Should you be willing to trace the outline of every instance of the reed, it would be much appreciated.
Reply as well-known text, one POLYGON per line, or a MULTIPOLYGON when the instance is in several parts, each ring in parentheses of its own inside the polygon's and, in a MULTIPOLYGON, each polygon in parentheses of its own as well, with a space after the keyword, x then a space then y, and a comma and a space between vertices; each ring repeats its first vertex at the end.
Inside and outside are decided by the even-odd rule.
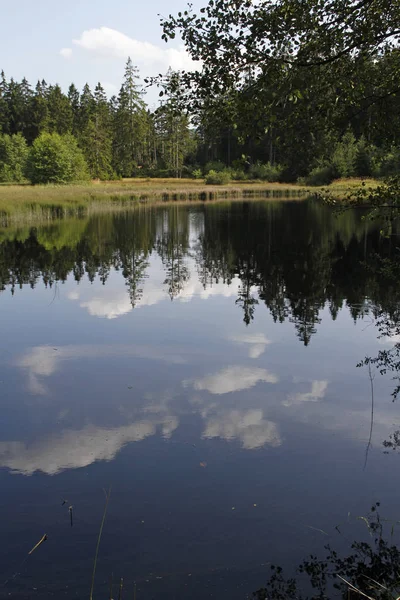
POLYGON ((93 595, 94 587, 98 556, 100 545, 103 530, 107 512, 110 497, 111 493, 111 486, 108 491, 109 492, 105 492, 106 500, 101 523, 98 536, 95 555, 92 575, 92 579, 90 593, 90 600, 93 600, 93 595))

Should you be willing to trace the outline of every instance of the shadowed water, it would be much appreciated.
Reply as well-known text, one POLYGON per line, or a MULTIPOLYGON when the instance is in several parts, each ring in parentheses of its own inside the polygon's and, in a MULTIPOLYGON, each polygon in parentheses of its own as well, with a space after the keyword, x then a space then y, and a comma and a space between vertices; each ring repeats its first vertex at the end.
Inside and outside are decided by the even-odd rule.
POLYGON ((327 542, 338 524, 365 513, 374 500, 381 500, 388 514, 398 518, 397 455, 384 455, 382 444, 397 427, 399 406, 391 401, 392 381, 376 373, 374 419, 371 438, 371 391, 368 370, 355 367, 359 361, 398 340, 377 338, 376 316, 398 301, 398 290, 373 268, 379 258, 391 256, 396 242, 380 237, 378 224, 363 222, 361 212, 347 212, 339 217, 312 201, 258 202, 140 209, 135 212, 56 222, 38 227, 0 230, 0 408, 0 539, 0 598, 88 597, 94 554, 104 503, 103 488, 113 487, 98 560, 95 598, 108 598, 109 580, 123 577, 126 597, 132 597, 135 581, 137 598, 244 598, 264 583, 269 562, 292 566, 327 542), (48 539, 31 556, 26 555, 46 532, 48 539), (68 508, 73 505, 73 528, 68 508))

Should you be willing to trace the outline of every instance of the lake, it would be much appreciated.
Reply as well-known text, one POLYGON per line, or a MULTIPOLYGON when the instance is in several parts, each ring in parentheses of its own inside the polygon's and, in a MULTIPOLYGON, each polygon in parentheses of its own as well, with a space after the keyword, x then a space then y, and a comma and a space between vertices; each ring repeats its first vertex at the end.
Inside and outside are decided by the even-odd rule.
POLYGON ((350 539, 363 532, 362 517, 376 500, 381 502, 385 516, 399 519, 398 455, 384 453, 383 441, 390 439, 399 421, 398 403, 392 401, 393 381, 373 368, 373 406, 368 368, 356 366, 361 360, 395 344, 396 339, 378 338, 377 317, 389 302, 398 302, 400 293, 371 268, 379 257, 389 256, 394 242, 379 235, 379 224, 363 221, 360 210, 336 216, 330 209, 311 201, 265 201, 145 207, 127 213, 105 214, 29 227, 0 228, 0 404, 2 417, 0 421, 0 598, 88 598, 98 535, 105 503, 105 491, 112 489, 98 555, 94 598, 109 598, 110 579, 114 582, 113 597, 118 597, 117 581, 124 578, 124 598, 246 598, 266 582, 271 562, 291 571, 310 553, 319 553, 328 541, 342 548, 346 544, 336 527, 350 539), (48 539, 28 555, 45 533, 48 539))

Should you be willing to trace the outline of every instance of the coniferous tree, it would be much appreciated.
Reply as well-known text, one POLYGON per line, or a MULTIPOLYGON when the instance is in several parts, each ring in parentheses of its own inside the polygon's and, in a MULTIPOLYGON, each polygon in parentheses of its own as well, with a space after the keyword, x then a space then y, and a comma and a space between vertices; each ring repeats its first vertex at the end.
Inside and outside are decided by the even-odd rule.
POLYGON ((92 177, 96 178, 107 179, 111 177, 113 173, 112 164, 112 140, 111 117, 108 102, 105 92, 100 83, 95 87, 93 112, 90 116, 85 128, 82 133, 81 138, 81 145, 92 177))
POLYGON ((64 135, 68 133, 71 133, 73 124, 73 115, 71 106, 68 97, 64 95, 59 85, 57 84, 54 86, 50 86, 47 94, 48 108, 48 123, 47 130, 51 133, 57 133, 60 135, 64 135))
POLYGON ((0 132, 8 133, 9 129, 9 121, 7 99, 7 89, 8 85, 6 79, 4 71, 1 71, 0 78, 1 76, 0 83, 0 132))
POLYGON ((79 91, 73 83, 69 86, 68 93, 68 97, 69 101, 72 111, 73 118, 72 125, 72 132, 75 137, 78 137, 80 124, 79 120, 80 110, 80 95, 79 91))
POLYGON ((126 177, 130 177, 139 169, 143 167, 144 150, 143 152, 144 144, 148 130, 148 122, 145 104, 142 98, 142 93, 138 83, 139 76, 137 67, 133 65, 132 60, 128 58, 125 71, 124 81, 119 92, 117 108, 114 118, 114 158, 113 156, 114 167, 117 172, 126 177))

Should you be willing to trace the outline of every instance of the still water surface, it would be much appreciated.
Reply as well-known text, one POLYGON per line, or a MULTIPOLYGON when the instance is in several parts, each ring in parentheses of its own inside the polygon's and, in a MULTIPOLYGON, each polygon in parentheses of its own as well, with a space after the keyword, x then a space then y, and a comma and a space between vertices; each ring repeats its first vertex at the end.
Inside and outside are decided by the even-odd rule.
POLYGON ((397 427, 399 406, 391 401, 392 381, 376 374, 375 405, 371 444, 371 397, 368 371, 355 365, 366 355, 375 355, 388 341, 377 339, 374 314, 385 301, 387 290, 364 265, 388 247, 375 224, 366 224, 359 213, 347 213, 338 218, 316 203, 284 201, 153 208, 125 214, 104 215, 36 227, 0 230, 0 409, 0 598, 88 597, 96 542, 104 504, 103 489, 113 488, 98 559, 95 598, 107 598, 110 575, 124 578, 126 597, 133 597, 133 581, 137 586, 137 598, 244 598, 265 583, 270 561, 291 569, 311 552, 318 552, 335 533, 335 526, 365 513, 373 502, 380 499, 387 515, 398 517, 398 456, 384 454, 382 444, 397 427), (46 532, 48 540, 25 560, 27 553, 46 532), (71 528, 69 506, 73 506, 73 524, 71 528))

